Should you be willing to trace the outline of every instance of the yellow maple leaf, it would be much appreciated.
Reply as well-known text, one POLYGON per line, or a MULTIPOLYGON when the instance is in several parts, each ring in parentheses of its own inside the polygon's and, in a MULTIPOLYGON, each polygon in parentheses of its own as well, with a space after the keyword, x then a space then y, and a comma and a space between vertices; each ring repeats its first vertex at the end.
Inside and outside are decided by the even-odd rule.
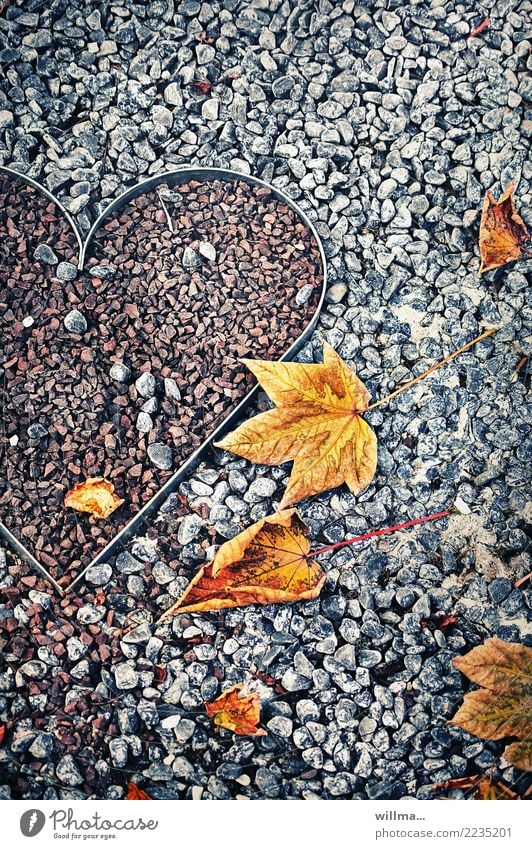
POLYGON ((207 714, 217 726, 222 727, 241 735, 256 736, 266 736, 266 731, 257 727, 260 720, 260 696, 255 691, 245 695, 241 692, 243 685, 237 684, 222 693, 219 697, 205 705, 207 714))
POLYGON ((524 645, 506 642, 497 638, 490 638, 463 656, 453 660, 453 664, 472 681, 480 685, 482 689, 466 694, 463 704, 453 718, 452 723, 482 739, 496 740, 514 736, 519 741, 506 747, 503 756, 508 763, 526 771, 532 771, 532 746, 529 740, 532 723, 532 649, 524 645))
POLYGON ((65 496, 63 505, 81 512, 87 512, 97 518, 106 518, 114 512, 125 501, 116 495, 114 485, 103 478, 90 478, 72 488, 65 496))
POLYGON ((479 240, 479 246, 481 257, 481 264, 478 275, 520 258, 522 252, 521 247, 530 237, 526 226, 522 218, 515 210, 513 196, 516 185, 513 181, 506 189, 497 202, 488 189, 485 196, 481 218, 479 240))
POLYGON ((287 510, 262 519, 220 547, 213 561, 202 567, 178 601, 162 615, 160 621, 179 613, 188 612, 202 612, 257 603, 263 604, 294 601, 318 597, 326 577, 319 565, 308 558, 310 542, 307 536, 308 530, 296 510, 287 510))
POLYGON ((377 441, 374 433, 360 415, 368 409, 369 394, 364 385, 330 345, 324 343, 322 364, 307 364, 267 361, 243 360, 277 406, 248 420, 216 445, 257 463, 279 464, 289 460, 294 461, 289 483, 280 506, 285 507, 307 497, 346 483, 354 494, 365 488, 375 476, 377 458, 377 441))

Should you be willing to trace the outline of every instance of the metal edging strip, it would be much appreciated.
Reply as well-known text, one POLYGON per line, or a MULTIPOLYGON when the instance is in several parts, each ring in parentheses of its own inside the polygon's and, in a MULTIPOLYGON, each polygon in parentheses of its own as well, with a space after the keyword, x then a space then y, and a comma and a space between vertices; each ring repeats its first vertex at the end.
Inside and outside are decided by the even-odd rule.
MULTIPOLYGON (((78 269, 82 271, 95 235, 105 219, 114 214, 131 200, 162 184, 170 186, 180 185, 194 179, 203 180, 217 179, 229 182, 241 181, 268 189, 273 195, 293 209, 313 235, 319 251, 322 269, 322 283, 319 301, 311 319, 300 335, 278 361, 290 360, 310 337, 316 326, 324 301, 327 284, 327 262, 323 245, 313 223, 299 206, 281 190, 259 178, 222 168, 184 166, 174 170, 164 171, 143 180, 128 189, 107 205, 94 222, 85 239, 82 238, 72 217, 58 200, 35 180, 5 166, 0 166, 0 171, 29 184, 53 201, 61 211, 72 228, 80 249, 78 269)), ((14 550, 54 586, 60 594, 67 594, 80 582, 91 567, 113 555, 117 547, 132 537, 142 523, 153 515, 176 488, 199 463, 212 442, 220 436, 255 398, 260 388, 258 384, 246 394, 224 420, 181 465, 158 491, 127 523, 73 580, 66 588, 62 588, 24 545, 0 522, 0 533, 14 550)))

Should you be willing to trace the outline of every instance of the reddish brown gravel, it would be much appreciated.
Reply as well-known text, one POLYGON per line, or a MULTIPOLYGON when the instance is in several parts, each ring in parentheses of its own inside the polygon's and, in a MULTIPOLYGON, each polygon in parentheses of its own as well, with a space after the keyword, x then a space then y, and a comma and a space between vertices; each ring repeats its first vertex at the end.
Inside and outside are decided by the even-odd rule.
POLYGON ((0 175, 0 330, 2 337, 0 380, 3 426, 0 436, 0 509, 3 522, 57 578, 65 582, 97 554, 215 428, 253 385, 238 357, 279 358, 305 327, 316 307, 321 286, 321 264, 315 239, 294 212, 265 189, 238 182, 193 182, 170 189, 163 187, 140 197, 102 225, 90 247, 86 270, 68 283, 57 279, 57 267, 33 259, 38 244, 51 246, 58 261, 77 263, 77 242, 55 205, 31 188, 0 175), (71 487, 90 476, 103 476, 112 481, 125 503, 106 521, 63 508, 63 497, 71 487), (148 457, 148 446, 159 442, 171 448, 172 469, 158 469, 148 457), (134 382, 146 370, 156 378, 155 402, 140 396, 134 382), (88 328, 73 334, 64 327, 64 317, 74 308, 83 314, 88 328), (137 418, 147 400, 152 426, 146 434, 137 430, 137 418), (115 363, 124 363, 132 373, 123 384, 109 377, 115 363), (306 306, 296 306, 296 292, 309 283, 314 288, 306 306), (165 392, 165 377, 176 381, 181 400, 165 392), (46 434, 31 439, 27 428, 40 423, 46 434))

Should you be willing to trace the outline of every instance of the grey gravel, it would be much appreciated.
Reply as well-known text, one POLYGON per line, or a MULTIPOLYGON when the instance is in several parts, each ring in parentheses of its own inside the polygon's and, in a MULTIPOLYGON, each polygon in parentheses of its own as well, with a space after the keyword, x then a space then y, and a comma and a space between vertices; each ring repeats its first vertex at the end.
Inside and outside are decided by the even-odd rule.
MULTIPOLYGON (((103 585, 106 600, 73 608, 63 656, 45 646, 0 675, 0 722, 17 725, 2 747, 15 761, 0 794, 34 799, 84 797, 83 774, 94 762, 93 798, 122 798, 130 776, 155 798, 432 799, 432 786, 454 776, 490 771, 512 786, 517 774, 498 765, 504 743, 478 741, 448 723, 467 688, 451 661, 491 633, 511 642, 525 639, 526 595, 513 583, 531 570, 524 534, 528 449, 523 413, 526 387, 515 365, 527 351, 526 260, 478 278, 477 231, 484 192, 498 193, 515 178, 517 206, 526 219, 532 177, 525 114, 527 45, 524 4, 512 3, 482 36, 467 38, 480 19, 478 6, 452 3, 308 3, 304 1, 246 3, 113 4, 106 10, 74 0, 67 4, 10 4, 1 18, 0 160, 27 173, 58 194, 86 233, 96 212, 139 179, 187 165, 230 167, 272 182, 302 206, 322 237, 330 271, 327 295, 314 335, 295 357, 319 363, 324 338, 342 354, 377 400, 492 324, 499 332, 367 417, 379 437, 378 472, 371 486, 355 497, 344 486, 298 504, 316 548, 462 502, 471 513, 319 556, 328 579, 319 599, 283 605, 253 605, 203 615, 183 614, 168 624, 140 623, 121 640, 111 636, 134 610, 162 610, 174 603, 217 546, 278 507, 290 467, 255 465, 220 450, 210 452, 131 543, 108 560, 113 573, 105 585, 86 583, 92 599, 103 585), (260 718, 267 737, 245 738, 213 730, 202 705, 251 672, 263 699, 260 718), (46 684, 62 667, 70 677, 58 697, 76 724, 99 715, 104 727, 74 759, 64 750, 46 690, 30 697, 27 687, 46 684), (95 630, 116 653, 100 665, 94 645, 83 642, 95 630), (452 627, 436 628, 437 614, 458 616, 452 627), (26 664, 43 664, 41 679, 21 672, 26 664), (90 686, 89 715, 75 707, 90 686), (205 95, 196 88, 199 79, 214 84, 205 95)), ((164 376, 171 363, 134 364, 151 370, 155 383, 148 395, 137 390, 136 426, 154 448, 159 408, 187 394, 187 375, 164 376)), ((28 629, 36 604, 51 618, 56 601, 20 584, 0 614, 28 629)), ((75 262, 58 262, 55 245, 39 245, 35 249, 53 282, 77 291, 75 262)), ((225 247, 192 242, 181 257, 187 274, 218 261, 225 247)), ((48 419, 37 411, 30 435, 39 451, 46 449, 48 419)), ((14 560, 0 558, 1 590, 15 586, 14 560)), ((93 320, 77 293, 71 302, 86 318, 69 332, 92 332, 93 320)), ((123 362, 109 368, 110 380, 130 386, 134 377, 123 362)), ((118 269, 103 261, 90 275, 111 281, 118 269)), ((298 309, 311 292, 303 286, 294 300, 298 309)), ((268 408, 261 394, 248 415, 268 408)), ((35 330, 39 316, 21 316, 35 330)), ((115 355, 130 363, 127 349, 115 355)))
POLYGON ((78 334, 83 334, 87 329, 87 321, 84 315, 78 309, 73 309, 64 317, 64 325, 67 331, 78 334))

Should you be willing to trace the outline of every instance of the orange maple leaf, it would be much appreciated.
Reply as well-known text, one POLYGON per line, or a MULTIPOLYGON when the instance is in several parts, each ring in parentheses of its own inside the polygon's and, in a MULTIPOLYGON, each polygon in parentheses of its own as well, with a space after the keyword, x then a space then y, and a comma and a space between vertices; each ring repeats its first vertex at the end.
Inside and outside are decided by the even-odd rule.
POLYGON ((513 181, 506 189, 496 202, 489 189, 486 193, 483 206, 480 225, 479 244, 481 259, 481 265, 478 272, 479 276, 485 272, 521 258, 521 247, 530 237, 526 226, 522 218, 515 210, 513 196, 516 185, 513 181))
POLYGON ((364 489, 374 477, 377 460, 377 441, 374 433, 360 415, 368 409, 369 394, 364 385, 330 345, 323 343, 323 363, 319 364, 243 360, 277 406, 248 420, 216 445, 257 463, 279 464, 289 460, 294 461, 289 483, 280 506, 287 506, 307 497, 339 486, 345 482, 354 494, 364 489))
POLYGON ((453 660, 453 665, 471 680, 480 685, 481 689, 466 694, 462 705, 450 722, 485 740, 499 740, 506 737, 515 737, 519 741, 510 744, 504 749, 503 757, 506 762, 524 771, 532 771, 532 742, 529 737, 532 723, 532 649, 524 645, 506 642, 496 637, 487 640, 464 655, 453 660))
POLYGON ((64 506, 69 507, 81 512, 87 512, 98 518, 106 518, 114 512, 125 501, 116 495, 114 485, 104 478, 98 477, 88 479, 72 488, 66 495, 64 499, 64 506))
POLYGON ((202 612, 257 603, 266 604, 310 599, 318 597, 326 577, 318 563, 309 560, 310 541, 306 535, 308 530, 295 509, 284 511, 262 519, 220 547, 213 561, 202 567, 179 600, 162 615, 159 621, 182 612, 202 612))
POLYGON ((258 693, 241 694, 243 684, 238 684, 223 692, 217 699, 205 704, 207 715, 212 718, 215 724, 241 735, 258 736, 264 736, 267 732, 257 726, 260 720, 260 698, 258 693))
POLYGON ((126 785, 127 791, 127 795, 125 796, 125 800, 150 800, 153 798, 144 791, 133 782, 128 782, 126 785))

